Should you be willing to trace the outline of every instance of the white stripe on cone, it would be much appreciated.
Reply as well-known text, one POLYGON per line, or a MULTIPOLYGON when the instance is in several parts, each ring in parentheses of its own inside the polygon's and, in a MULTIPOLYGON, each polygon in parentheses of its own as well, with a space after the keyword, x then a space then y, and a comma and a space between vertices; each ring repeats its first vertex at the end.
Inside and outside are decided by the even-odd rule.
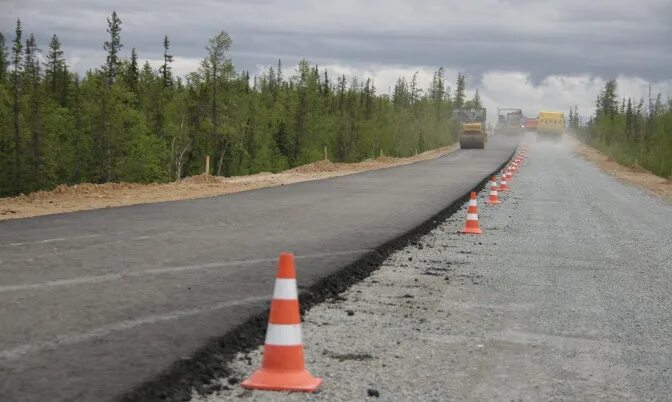
POLYGON ((468 213, 467 216, 466 220, 478 220, 478 214, 472 213, 468 213))
POLYGON ((469 200, 468 206, 477 206, 477 201, 475 200, 469 200))
POLYGON ((269 323, 267 329, 265 344, 279 346, 298 346, 302 345, 302 339, 301 324, 287 325, 273 324, 269 323))
POLYGON ((277 278, 275 283, 273 295, 273 299, 290 300, 294 300, 298 299, 296 279, 277 278))

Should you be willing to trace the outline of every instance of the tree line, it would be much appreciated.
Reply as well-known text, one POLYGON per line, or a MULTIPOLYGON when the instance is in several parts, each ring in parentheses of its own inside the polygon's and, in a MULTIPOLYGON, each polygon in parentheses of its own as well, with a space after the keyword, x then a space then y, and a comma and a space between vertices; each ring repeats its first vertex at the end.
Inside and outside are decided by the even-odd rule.
POLYGON ((392 94, 378 94, 373 79, 330 77, 327 71, 303 59, 288 77, 279 62, 254 78, 246 71, 236 71, 229 56, 232 40, 224 30, 208 40, 199 69, 179 78, 172 71, 173 56, 167 34, 160 43, 163 48, 163 61, 156 71, 147 61, 142 66, 135 48, 130 49, 130 58, 122 58, 122 21, 115 11, 107 20, 108 38, 103 45, 106 55, 104 64, 81 75, 70 70, 59 38, 55 33, 43 53, 32 34, 25 35, 20 19, 10 44, 0 32, 0 197, 53 188, 60 184, 119 182, 167 182, 203 172, 203 162, 206 156, 212 157, 212 174, 227 176, 278 171, 322 159, 327 146, 330 161, 353 162, 380 155, 407 156, 452 143, 456 140, 450 117, 454 106, 480 106, 480 98, 465 99, 465 77, 460 73, 454 93, 446 83, 443 67, 436 70, 429 88, 419 89, 416 73, 411 79, 399 78, 392 94))
POLYGON ((664 101, 660 93, 653 97, 650 88, 648 99, 619 98, 616 80, 610 80, 597 96, 595 113, 584 126, 579 124, 578 109, 570 110, 570 127, 576 131, 580 138, 608 154, 620 163, 630 166, 640 166, 662 177, 668 178, 672 176, 672 97, 664 101))

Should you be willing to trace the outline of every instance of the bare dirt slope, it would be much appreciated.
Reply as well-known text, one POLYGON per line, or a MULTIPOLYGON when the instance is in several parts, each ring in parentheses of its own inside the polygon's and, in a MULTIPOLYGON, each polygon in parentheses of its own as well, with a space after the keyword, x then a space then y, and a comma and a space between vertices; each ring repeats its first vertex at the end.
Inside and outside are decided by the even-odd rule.
POLYGON ((622 165, 617 162, 604 153, 592 147, 577 141, 572 138, 574 152, 592 162, 602 169, 624 182, 637 185, 647 190, 648 192, 658 196, 672 203, 672 180, 657 176, 649 171, 642 168, 634 168, 622 165))
POLYGON ((266 187, 270 187, 351 174, 359 172, 397 166, 440 157, 458 149, 458 144, 425 152, 413 157, 404 158, 382 157, 357 163, 335 163, 328 161, 320 161, 298 167, 279 173, 261 173, 253 175, 227 178, 207 175, 193 176, 179 181, 162 184, 112 183, 96 184, 86 183, 72 186, 62 185, 51 191, 40 191, 26 195, 0 199, 0 220, 30 217, 58 213, 137 204, 199 198, 221 195, 266 187))

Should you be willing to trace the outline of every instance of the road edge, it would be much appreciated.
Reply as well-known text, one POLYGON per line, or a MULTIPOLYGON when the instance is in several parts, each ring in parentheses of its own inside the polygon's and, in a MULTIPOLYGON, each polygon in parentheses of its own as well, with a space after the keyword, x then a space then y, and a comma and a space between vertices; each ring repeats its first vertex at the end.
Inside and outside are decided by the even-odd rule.
MULTIPOLYGON (((269 188, 285 186, 306 182, 324 180, 373 171, 394 168, 438 159, 459 151, 459 146, 427 159, 418 159, 403 163, 378 166, 361 170, 320 172, 328 175, 321 177, 308 177, 292 181, 291 179, 285 182, 280 181, 270 184, 256 187, 253 185, 248 188, 241 188, 237 190, 216 192, 185 197, 145 200, 127 203, 122 203, 114 205, 103 205, 91 207, 83 207, 72 209, 67 209, 43 213, 14 216, 5 214, 5 211, 14 211, 8 207, 8 201, 18 198, 21 196, 7 197, 0 197, 0 224, 3 222, 30 219, 49 216, 99 210, 113 208, 121 208, 141 205, 185 201, 218 197, 269 188)), ((153 185, 161 186, 178 185, 178 181, 163 183, 119 183, 113 182, 103 183, 103 185, 112 184, 128 184, 142 186, 146 186, 145 191, 153 185)), ((221 176, 224 180, 229 179, 241 180, 255 176, 257 174, 225 177, 221 176)), ((456 146, 457 142, 446 146, 426 151, 425 152, 439 151, 441 149, 456 146)), ((281 172, 271 174, 275 176, 281 176, 291 172, 292 168, 281 172)), ((339 164, 357 165, 366 161, 358 162, 333 162, 339 164)), ((54 203, 54 200, 46 201, 42 199, 41 204, 54 203)), ((53 192, 53 190, 41 190, 30 194, 42 192, 53 192)), ((310 165, 320 161, 315 161, 294 168, 310 165)), ((394 158, 398 159, 410 159, 414 156, 394 158)), ((77 185, 86 184, 96 184, 94 183, 80 183, 77 185)), ((223 182, 219 184, 233 184, 223 182)), ((311 173, 303 173, 307 176, 311 173)), ((168 191, 164 189, 160 191, 168 191)))
POLYGON ((671 180, 660 176, 656 175, 650 171, 640 167, 634 167, 623 164, 617 161, 609 154, 574 137, 572 137, 573 142, 569 144, 573 154, 588 162, 603 172, 625 184, 639 188, 647 193, 668 203, 672 204, 672 193, 662 190, 661 185, 666 185, 671 180))
MULTIPOLYGON (((156 377, 119 396, 114 400, 123 402, 140 401, 191 401, 193 389, 200 394, 208 394, 216 391, 217 384, 215 380, 229 375, 228 364, 239 352, 246 352, 263 345, 269 312, 267 308, 262 312, 249 318, 243 323, 219 337, 212 339, 194 353, 190 358, 177 361, 156 377)), ((377 270, 390 255, 428 233, 459 210, 469 197, 470 191, 452 202, 446 207, 430 218, 401 235, 384 243, 356 261, 325 277, 306 289, 300 291, 299 296, 302 316, 312 307, 335 296, 364 279, 377 270)), ((492 176, 498 173, 514 156, 518 148, 517 145, 507 159, 496 169, 488 174, 470 190, 479 192, 486 186, 492 176)))

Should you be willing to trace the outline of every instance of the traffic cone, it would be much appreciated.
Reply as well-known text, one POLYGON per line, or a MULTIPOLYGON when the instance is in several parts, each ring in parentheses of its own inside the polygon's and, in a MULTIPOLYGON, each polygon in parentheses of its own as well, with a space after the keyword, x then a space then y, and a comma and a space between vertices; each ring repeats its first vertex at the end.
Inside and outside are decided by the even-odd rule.
POLYGON ((461 231, 462 233, 475 234, 482 234, 483 232, 479 226, 478 216, 477 197, 475 192, 471 192, 467 212, 466 222, 464 227, 461 231))
POLYGON ((510 190, 509 186, 508 188, 507 178, 508 174, 507 176, 506 170, 501 176, 501 178, 500 185, 498 190, 501 192, 505 192, 510 190))
POLYGON ((513 173, 510 165, 509 167, 506 168, 507 182, 507 184, 510 184, 513 180, 513 173))
POLYGON ((281 253, 279 260, 264 348, 262 367, 241 384, 243 388, 265 390, 315 392, 322 382, 322 379, 314 377, 307 371, 304 365, 304 356, 301 332, 301 323, 293 253, 281 253))
POLYGON ((488 201, 487 199, 486 204, 491 205, 496 205, 501 203, 501 202, 498 197, 498 193, 497 189, 498 189, 497 181, 495 176, 493 176, 491 182, 491 189, 490 191, 488 201))

